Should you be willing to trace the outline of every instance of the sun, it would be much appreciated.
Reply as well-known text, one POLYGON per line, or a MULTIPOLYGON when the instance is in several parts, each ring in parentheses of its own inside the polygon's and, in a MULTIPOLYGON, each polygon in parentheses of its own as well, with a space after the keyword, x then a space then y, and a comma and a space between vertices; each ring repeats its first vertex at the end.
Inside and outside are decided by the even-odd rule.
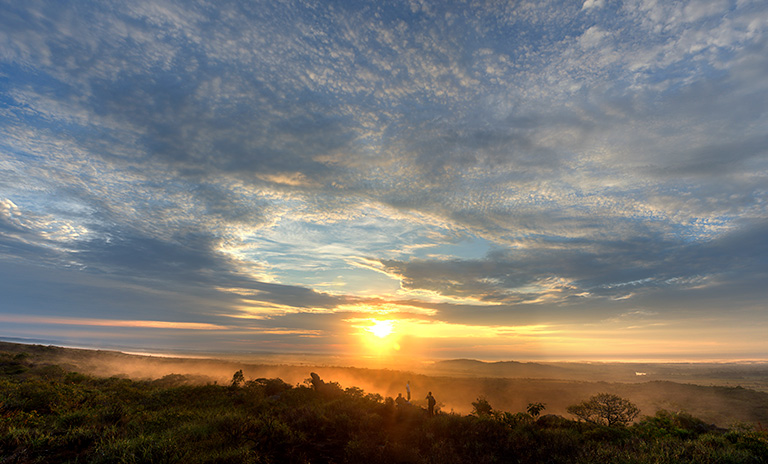
POLYGON ((353 320, 353 327, 357 329, 356 334, 360 343, 360 347, 363 351, 379 360, 388 359, 401 349, 400 344, 402 336, 399 329, 399 321, 392 319, 383 320, 372 318, 361 319, 353 320))
POLYGON ((393 321, 384 321, 374 320, 372 325, 366 328, 367 331, 380 338, 384 338, 393 333, 394 329, 393 321))

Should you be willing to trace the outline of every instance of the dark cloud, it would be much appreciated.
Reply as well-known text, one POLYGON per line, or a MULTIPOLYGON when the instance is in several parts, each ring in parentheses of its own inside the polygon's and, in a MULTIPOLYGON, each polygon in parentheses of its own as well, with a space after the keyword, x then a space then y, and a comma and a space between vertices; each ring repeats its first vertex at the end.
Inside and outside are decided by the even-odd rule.
MULTIPOLYGON (((209 98, 198 94, 199 88, 206 80, 217 78, 213 72, 209 75, 194 74, 182 82, 164 81, 148 74, 131 77, 128 82, 103 82, 94 93, 93 100, 104 107, 104 112, 142 133, 142 144, 146 152, 155 160, 165 161, 169 167, 183 176, 195 178, 212 178, 223 173, 238 174, 248 177, 258 174, 290 172, 303 172, 312 177, 323 176, 327 169, 323 163, 315 161, 317 157, 330 154, 346 145, 354 135, 347 129, 343 129, 341 117, 329 115, 326 109, 310 100, 302 102, 286 102, 274 95, 262 95, 258 85, 238 83, 239 91, 250 95, 249 99, 233 107, 226 105, 220 106, 209 98)), ((172 71, 166 73, 176 80, 180 74, 172 71)))
MULTIPOLYGON (((419 131, 426 134, 432 133, 436 135, 431 138, 422 137, 413 141, 419 144, 413 147, 407 147, 405 151, 417 154, 416 165, 423 170, 423 176, 427 179, 432 178, 459 177, 468 170, 476 168, 487 170, 498 168, 515 169, 520 176, 533 177, 544 177, 541 172, 548 173, 558 168, 559 162, 557 154, 549 147, 536 145, 531 134, 525 132, 536 132, 515 127, 481 128, 470 129, 461 127, 447 130, 443 123, 439 129, 419 131)), ((461 121, 463 126, 467 121, 461 121)))
POLYGON ((743 172, 749 169, 749 161, 757 159, 763 162, 768 162, 768 134, 763 134, 756 136, 750 137, 726 143, 715 143, 711 145, 695 147, 684 155, 676 158, 680 160, 677 165, 671 164, 654 170, 656 175, 671 176, 709 176, 722 177, 735 172, 743 172))
MULTIPOLYGON (((197 244, 191 241, 184 245, 161 243, 150 240, 134 240, 129 244, 125 242, 90 250, 86 253, 73 254, 68 262, 63 256, 46 266, 29 264, 28 254, 22 247, 14 246, 14 253, 21 253, 22 262, 7 256, 0 261, 2 288, 5 295, 3 309, 12 313, 18 308, 33 308, 36 315, 66 315, 82 317, 117 317, 153 320, 199 321, 229 324, 233 321, 227 317, 241 315, 234 307, 251 305, 257 308, 267 305, 274 304, 286 311, 335 307, 344 300, 302 287, 261 282, 239 275, 233 269, 225 267, 222 258, 218 260, 202 251, 196 253, 187 247, 205 246, 205 240, 197 244)), ((46 256, 38 251, 36 257, 46 256)))
POLYGON ((17 314, 38 316, 181 321, 199 321, 210 322, 216 319, 215 313, 223 310, 227 300, 212 292, 203 290, 193 285, 182 288, 171 282, 160 282, 142 279, 136 275, 108 276, 76 269, 34 265, 28 263, 0 260, 0 284, 5 298, 1 309, 3 314, 17 314))
POLYGON ((303 287, 262 282, 243 275, 231 258, 216 250, 218 241, 215 237, 198 233, 179 233, 166 240, 143 237, 115 237, 99 244, 87 243, 73 257, 93 272, 102 272, 116 276, 127 276, 143 280, 158 279, 156 283, 144 283, 150 287, 171 285, 180 289, 189 286, 202 285, 212 292, 220 292, 223 299, 233 302, 241 300, 255 304, 270 303, 299 308, 329 308, 338 304, 340 299, 303 287), (228 291, 235 291, 234 295, 226 296, 228 291))
POLYGON ((209 235, 194 233, 178 234, 166 240, 138 236, 120 235, 112 236, 107 240, 93 240, 80 244, 81 249, 74 255, 82 262, 108 272, 116 268, 133 275, 152 276, 174 276, 174 278, 183 278, 199 274, 202 270, 214 272, 223 270, 223 259, 214 251, 215 239, 209 235))
MULTIPOLYGON (((307 288, 291 285, 287 285, 254 281, 245 281, 234 279, 228 279, 220 283, 226 283, 230 285, 239 285, 235 290, 254 290, 258 292, 253 296, 246 296, 242 297, 243 301, 250 302, 257 306, 261 302, 267 302, 272 303, 290 308, 299 308, 310 309, 314 308, 323 309, 331 309, 345 302, 346 298, 333 296, 307 288)), ((278 308, 277 312, 282 311, 278 308)))
POLYGON ((65 262, 64 254, 57 245, 56 241, 46 238, 39 229, 45 227, 46 219, 27 215, 22 215, 17 206, 9 201, 0 201, 0 249, 4 258, 10 261, 26 261, 52 264, 65 262))
POLYGON ((387 271, 401 278, 403 287, 410 290, 429 290, 448 296, 509 304, 523 303, 545 297, 565 303, 574 298, 620 297, 671 289, 681 291, 710 284, 718 286, 720 291, 742 280, 760 280, 766 277, 768 258, 768 247, 764 238, 767 231, 765 223, 755 223, 712 240, 696 242, 673 241, 659 236, 615 242, 588 242, 581 240, 559 243, 557 247, 540 248, 547 243, 531 243, 521 250, 501 250, 489 253, 483 260, 414 260, 406 262, 391 260, 381 261, 387 271))
POLYGON ((223 185, 199 182, 201 183, 192 186, 190 193, 202 203, 206 214, 212 217, 216 217, 228 223, 239 224, 257 225, 266 220, 265 210, 269 210, 269 205, 263 201, 253 199, 245 195, 234 192, 223 185))
POLYGON ((5 302, 20 307, 34 305, 45 313, 59 307, 64 314, 80 307, 75 313, 93 315, 98 308, 134 308, 136 314, 159 308, 172 312, 182 311, 183 305, 169 302, 176 298, 187 303, 195 297, 201 300, 190 306, 190 312, 201 315, 215 308, 221 315, 236 314, 231 307, 244 301, 257 306, 261 303, 269 303, 289 308, 332 308, 344 300, 305 287, 261 282, 243 274, 233 259, 218 250, 219 239, 209 234, 191 231, 179 231, 164 239, 142 235, 136 230, 129 232, 123 228, 109 230, 103 229, 97 238, 70 242, 66 246, 25 228, 7 216, 0 216, 0 247, 3 251, 3 281, 9 290, 17 288, 5 302), (59 283, 32 285, 35 278, 59 283), (14 265, 24 270, 12 276, 14 265))
MULTIPOLYGON (((48 262, 55 261, 61 257, 60 253, 53 249, 46 247, 35 241, 24 240, 20 238, 14 227, 11 230, 13 234, 8 234, 5 230, 5 224, 0 223, 0 250, 2 250, 2 254, 7 259, 19 259, 31 261, 48 262)), ((22 235, 29 236, 33 234, 23 233, 22 235)), ((39 239, 37 235, 33 235, 35 239, 39 239)))

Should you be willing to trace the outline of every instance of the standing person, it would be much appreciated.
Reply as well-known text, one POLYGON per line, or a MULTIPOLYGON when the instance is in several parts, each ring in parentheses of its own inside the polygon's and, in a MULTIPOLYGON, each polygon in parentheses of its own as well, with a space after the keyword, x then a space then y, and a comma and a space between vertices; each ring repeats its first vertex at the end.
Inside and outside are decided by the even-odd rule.
POLYGON ((406 399, 410 404, 411 397, 410 384, 410 380, 408 380, 406 386, 406 399))
POLYGON ((428 409, 429 415, 430 417, 434 416, 434 409, 436 402, 435 398, 432 396, 432 392, 430 391, 427 396, 426 398, 428 402, 428 409))

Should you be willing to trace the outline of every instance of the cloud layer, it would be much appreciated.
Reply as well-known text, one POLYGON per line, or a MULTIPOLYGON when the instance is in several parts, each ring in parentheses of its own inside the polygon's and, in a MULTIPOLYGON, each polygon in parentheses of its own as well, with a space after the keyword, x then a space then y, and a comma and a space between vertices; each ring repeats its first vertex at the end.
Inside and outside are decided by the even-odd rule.
MULTIPOLYGON (((632 313, 659 324, 705 317, 721 328, 739 310, 739 331, 766 323, 768 142, 768 7, 758 0, 532 2, 313 2, 183 2, 154 0, 134 2, 0 2, 0 265, 4 294, 0 314, 154 321, 224 327, 255 347, 276 346, 340 346, 349 320, 386 308, 403 320, 488 327, 530 323, 569 324, 570 331, 632 313)), ((515 343, 501 349, 490 345, 484 356, 515 357, 515 343)), ((31 329, 19 326, 0 334, 8 337, 31 329)), ((638 352, 652 335, 636 334, 638 352)))

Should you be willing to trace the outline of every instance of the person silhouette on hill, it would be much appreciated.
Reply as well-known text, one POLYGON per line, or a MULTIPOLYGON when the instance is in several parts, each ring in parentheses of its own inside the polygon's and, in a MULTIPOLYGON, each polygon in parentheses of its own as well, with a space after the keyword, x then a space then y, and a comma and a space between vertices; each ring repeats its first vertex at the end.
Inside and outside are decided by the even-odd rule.
POLYGON ((325 382, 320 378, 318 374, 317 374, 313 372, 311 374, 310 372, 311 379, 311 383, 314 388, 318 392, 323 390, 325 386, 325 382))
POLYGON ((426 398, 428 402, 428 412, 430 417, 435 415, 434 414, 434 408, 436 404, 436 401, 432 394, 431 390, 426 397, 426 398))
POLYGON ((411 397, 410 384, 410 380, 408 380, 406 384, 406 401, 410 403, 411 397))
POLYGON ((395 398, 395 402, 398 407, 402 407, 406 405, 407 403, 405 399, 400 392, 398 395, 396 399, 395 398))

